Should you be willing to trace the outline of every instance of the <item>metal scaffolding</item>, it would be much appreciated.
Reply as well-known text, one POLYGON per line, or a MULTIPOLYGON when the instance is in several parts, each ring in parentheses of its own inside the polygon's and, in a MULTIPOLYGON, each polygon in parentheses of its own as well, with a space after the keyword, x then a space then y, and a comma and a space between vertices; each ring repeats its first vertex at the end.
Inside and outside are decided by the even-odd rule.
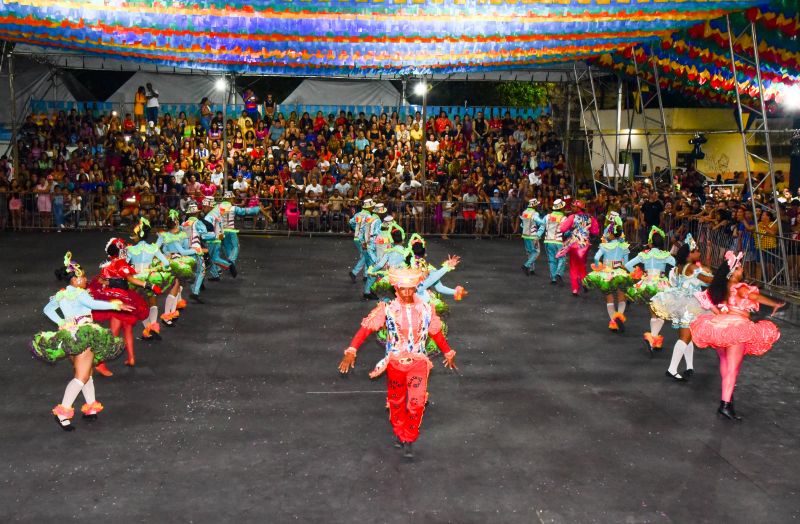
POLYGON ((575 65, 573 71, 579 106, 581 123, 583 128, 592 176, 594 191, 597 195, 599 184, 611 189, 616 187, 620 176, 618 158, 615 158, 603 134, 599 117, 599 110, 595 82, 591 66, 581 70, 575 65), (610 177, 606 167, 609 165, 613 166, 614 172, 614 182, 610 177), (600 175, 594 167, 598 163, 594 161, 599 159, 600 175))
MULTIPOLYGON (((727 30, 730 56, 730 66, 734 81, 734 89, 739 126, 744 154, 748 188, 755 221, 759 221, 759 210, 770 211, 777 222, 778 236, 778 249, 774 250, 775 262, 775 269, 770 275, 767 272, 764 249, 757 249, 763 282, 765 286, 775 288, 789 288, 791 284, 789 277, 787 252, 780 217, 780 206, 776 189, 775 178, 767 111, 764 98, 764 90, 760 68, 759 45, 755 22, 749 24, 736 36, 730 18, 726 15, 727 30), (739 80, 736 61, 753 66, 756 70, 758 93, 753 99, 753 106, 742 103, 740 88, 744 83, 739 80), (752 58, 736 53, 736 43, 751 38, 753 53, 752 58), (768 173, 759 180, 754 174, 751 163, 754 160, 768 165, 768 173), (766 148, 766 159, 753 151, 756 136, 762 137, 766 148), (757 192, 768 182, 770 196, 761 201, 757 197, 757 192), (751 121, 746 123, 744 118, 746 110, 751 121)), ((757 242, 761 241, 760 234, 753 232, 757 242)), ((748 78, 747 84, 753 80, 748 78)))
POLYGON ((648 51, 648 66, 651 70, 653 75, 653 81, 648 80, 645 74, 640 68, 635 56, 632 61, 635 69, 637 88, 639 94, 637 110, 641 111, 647 151, 649 167, 652 173, 653 187, 657 187, 657 175, 655 170, 657 163, 672 173, 671 156, 668 141, 668 134, 657 65, 656 56, 650 47, 648 51), (656 118, 648 114, 647 110, 657 108, 656 118), (652 134, 653 129, 658 130, 652 134))

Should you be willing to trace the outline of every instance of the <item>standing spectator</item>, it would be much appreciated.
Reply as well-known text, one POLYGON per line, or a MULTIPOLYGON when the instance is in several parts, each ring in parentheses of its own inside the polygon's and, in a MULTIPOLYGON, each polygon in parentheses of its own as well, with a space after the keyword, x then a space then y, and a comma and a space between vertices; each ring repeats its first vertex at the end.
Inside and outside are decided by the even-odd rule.
POLYGON ((158 124, 158 117, 160 105, 159 102, 159 92, 153 88, 152 83, 146 83, 146 118, 148 122, 152 122, 154 126, 158 124))
POLYGON ((80 223, 80 216, 82 208, 82 198, 77 188, 71 192, 69 202, 69 209, 72 227, 78 230, 80 223))
POLYGON ((643 231, 649 232, 653 226, 659 227, 661 224, 662 213, 664 210, 664 204, 659 200, 657 191, 653 190, 650 193, 648 201, 641 205, 640 209, 642 216, 642 221, 645 227, 643 231))
MULTIPOLYGON (((139 86, 134 97, 134 115, 136 127, 140 127, 145 123, 144 118, 144 112, 147 99, 146 91, 144 86, 139 86)), ((129 130, 131 132, 136 131, 135 127, 129 130)))

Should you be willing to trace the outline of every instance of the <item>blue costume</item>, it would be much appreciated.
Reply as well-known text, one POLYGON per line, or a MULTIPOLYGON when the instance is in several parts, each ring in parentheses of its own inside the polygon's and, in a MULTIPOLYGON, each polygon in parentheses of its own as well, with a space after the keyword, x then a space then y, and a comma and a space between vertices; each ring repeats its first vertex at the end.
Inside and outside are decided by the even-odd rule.
POLYGON ((563 248, 563 238, 560 229, 561 222, 565 221, 565 216, 561 211, 555 210, 544 217, 544 244, 548 259, 551 281, 555 282, 557 278, 563 278, 567 261, 565 257, 557 257, 558 252, 563 248))
MULTIPOLYGON (((190 217, 182 226, 187 233, 191 247, 203 247, 208 242, 217 238, 213 232, 209 232, 205 222, 195 217, 190 217)), ((196 297, 200 293, 205 275, 205 260, 200 254, 196 254, 195 271, 195 278, 191 288, 192 294, 196 297)))
MULTIPOLYGON (((366 268, 373 266, 377 261, 377 247, 376 242, 381 233, 381 227, 382 219, 376 214, 372 214, 370 218, 365 219, 365 225, 363 231, 364 244, 366 244, 365 257, 366 268)), ((367 278, 364 285, 364 294, 369 294, 376 280, 375 275, 370 275, 367 271, 367 278)))
POLYGON ((245 208, 233 205, 227 212, 222 215, 224 224, 224 236, 222 242, 223 247, 227 258, 230 262, 235 264, 238 259, 239 247, 238 231, 235 227, 235 217, 254 216, 259 215, 262 210, 258 207, 251 207, 245 208))
POLYGON ((222 257, 222 242, 219 238, 224 232, 224 228, 222 216, 219 205, 217 205, 199 221, 204 224, 206 230, 206 234, 203 238, 208 249, 208 256, 210 261, 209 274, 211 279, 217 279, 220 277, 219 266, 228 269, 230 266, 230 262, 222 257))
POLYGON ((545 222, 540 216, 533 204, 528 207, 521 216, 522 228, 522 237, 527 258, 522 268, 527 272, 535 269, 535 261, 538 257, 540 252, 539 244, 539 240, 542 234, 545 230, 545 222))
POLYGON ((351 218, 349 222, 351 228, 354 232, 354 236, 353 238, 358 254, 358 260, 350 274, 356 276, 363 270, 366 272, 367 265, 366 262, 366 254, 362 244, 364 236, 364 229, 368 222, 373 216, 371 212, 367 209, 362 209, 351 218))
POLYGON ((646 274, 633 286, 628 291, 628 296, 631 300, 642 303, 648 303, 653 296, 659 292, 669 288, 669 281, 663 274, 667 265, 675 266, 676 262, 669 252, 655 248, 653 248, 642 252, 634 258, 625 264, 627 270, 631 272, 636 265, 641 264, 646 274))

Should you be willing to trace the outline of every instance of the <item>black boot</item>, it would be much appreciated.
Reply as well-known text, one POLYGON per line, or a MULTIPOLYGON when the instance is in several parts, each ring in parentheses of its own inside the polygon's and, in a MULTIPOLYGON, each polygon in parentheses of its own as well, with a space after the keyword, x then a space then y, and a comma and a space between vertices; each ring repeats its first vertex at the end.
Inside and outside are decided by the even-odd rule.
POLYGON ((730 420, 741 420, 741 417, 737 416, 733 407, 733 404, 730 402, 721 401, 717 413, 725 417, 730 420))
POLYGON ((398 439, 400 438, 395 437, 393 443, 394 447, 400 449, 404 448, 403 447, 403 442, 398 439))
POLYGON ((231 262, 230 266, 229 267, 229 271, 232 277, 235 278, 237 277, 238 273, 235 263, 231 262))
POLYGON ((351 280, 352 283, 355 284, 357 280, 357 278, 355 274, 351 272, 349 272, 349 276, 351 280))
POLYGON ((407 443, 403 443, 403 456, 407 459, 413 459, 414 457, 412 445, 413 444, 409 442, 407 443))
POLYGON ((527 266, 523 265, 521 268, 522 270, 526 275, 526 276, 530 276, 530 270, 527 266))

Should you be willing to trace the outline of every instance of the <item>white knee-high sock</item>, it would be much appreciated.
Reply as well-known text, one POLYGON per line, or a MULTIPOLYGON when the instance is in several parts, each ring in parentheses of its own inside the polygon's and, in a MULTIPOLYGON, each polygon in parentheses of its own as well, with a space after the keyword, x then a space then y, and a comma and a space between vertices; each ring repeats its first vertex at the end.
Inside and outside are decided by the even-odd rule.
POLYGON ((651 318, 650 321, 651 333, 653 337, 658 336, 665 322, 663 319, 657 318, 651 318))
POLYGON ((165 302, 165 306, 164 311, 165 314, 170 314, 176 311, 177 301, 177 297, 172 295, 167 295, 165 302))
POLYGON ((614 303, 607 303, 607 311, 610 319, 614 319, 615 310, 616 312, 614 303))
POLYGON ((177 301, 183 300, 182 299, 182 295, 183 287, 181 286, 179 286, 178 292, 176 297, 177 301))
POLYGON ((618 303, 617 311, 621 314, 624 314, 626 307, 626 301, 623 300, 618 303))
POLYGON ((670 364, 668 371, 674 375, 678 373, 678 367, 685 353, 686 347, 686 343, 679 339, 675 344, 674 347, 670 364))
POLYGON ((690 341, 687 345, 685 352, 684 357, 686 361, 686 369, 693 369, 693 364, 694 344, 690 341))
MULTIPOLYGON (((84 385, 84 383, 74 377, 67 385, 64 394, 61 405, 67 408, 72 407, 73 403, 80 393, 84 385)), ((59 415, 59 420, 65 420, 66 418, 59 415)))
POLYGON ((158 307, 156 306, 151 306, 149 312, 148 320, 149 324, 151 324, 157 322, 158 316, 158 307))
POLYGON ((95 392, 94 382, 91 376, 88 381, 83 385, 82 392, 84 397, 87 404, 91 404, 96 401, 95 392))

